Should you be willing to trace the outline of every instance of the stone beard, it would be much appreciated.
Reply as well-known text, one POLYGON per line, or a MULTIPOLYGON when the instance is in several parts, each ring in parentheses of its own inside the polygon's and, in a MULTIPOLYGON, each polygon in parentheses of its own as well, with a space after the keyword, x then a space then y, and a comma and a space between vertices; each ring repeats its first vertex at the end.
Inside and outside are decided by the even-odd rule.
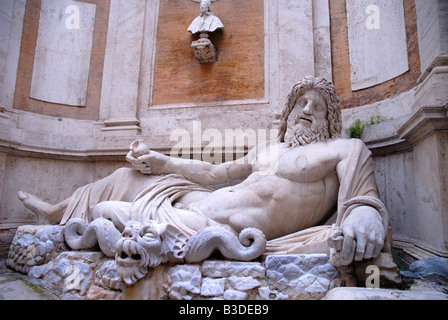
POLYGON ((285 135, 285 142, 289 147, 293 147, 304 146, 316 142, 324 142, 330 138, 330 132, 328 128, 329 123, 327 119, 320 120, 316 119, 310 127, 303 126, 299 121, 300 115, 296 119, 293 128, 287 131, 285 135))

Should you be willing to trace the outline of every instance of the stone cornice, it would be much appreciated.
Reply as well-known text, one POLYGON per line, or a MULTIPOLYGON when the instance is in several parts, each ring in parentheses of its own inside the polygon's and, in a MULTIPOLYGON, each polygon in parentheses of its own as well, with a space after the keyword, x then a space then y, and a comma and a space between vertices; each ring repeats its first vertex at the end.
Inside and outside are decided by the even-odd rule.
POLYGON ((437 106, 426 106, 422 107, 413 114, 410 118, 398 131, 399 138, 409 141, 413 146, 419 142, 435 132, 441 130, 448 130, 447 104, 443 107, 437 106))

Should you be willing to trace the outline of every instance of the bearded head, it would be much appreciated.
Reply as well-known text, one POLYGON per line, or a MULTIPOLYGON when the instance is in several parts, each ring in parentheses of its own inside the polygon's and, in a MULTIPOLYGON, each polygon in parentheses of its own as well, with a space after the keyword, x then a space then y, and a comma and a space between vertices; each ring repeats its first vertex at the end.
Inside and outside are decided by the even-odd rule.
POLYGON ((136 221, 129 221, 126 225, 121 238, 115 243, 115 259, 117 266, 117 276, 128 285, 132 285, 147 274, 149 269, 156 267, 162 263, 169 262, 177 262, 182 261, 184 253, 183 250, 184 246, 187 241, 187 237, 175 227, 167 224, 160 224, 151 220, 144 223, 136 221))
POLYGON ((158 266, 161 262, 161 255, 162 241, 158 231, 153 223, 147 223, 143 224, 135 221, 130 221, 126 226, 122 234, 122 238, 117 241, 115 249, 115 258, 117 265, 117 273, 126 284, 131 285, 146 275, 149 267, 158 266))
POLYGON ((334 85, 330 82, 320 77, 305 77, 292 87, 288 94, 281 118, 279 136, 279 142, 284 142, 293 147, 312 143, 325 141, 329 139, 341 137, 342 124, 341 123, 341 113, 339 100, 336 93, 334 85))

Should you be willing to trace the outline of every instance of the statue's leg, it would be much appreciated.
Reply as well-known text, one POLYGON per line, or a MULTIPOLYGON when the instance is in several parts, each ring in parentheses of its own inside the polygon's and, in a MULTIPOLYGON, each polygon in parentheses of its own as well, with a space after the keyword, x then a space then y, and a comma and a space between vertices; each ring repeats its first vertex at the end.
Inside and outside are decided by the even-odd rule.
POLYGON ((113 222, 114 226, 122 233, 126 224, 129 220, 129 215, 131 208, 132 204, 131 202, 117 201, 106 201, 100 203, 96 205, 92 213, 93 219, 96 219, 100 217, 107 219, 113 222))
POLYGON ((65 224, 70 218, 79 218, 83 219, 87 222, 93 220, 92 214, 93 210, 98 203, 105 201, 125 201, 132 202, 136 195, 144 188, 150 185, 161 177, 145 175, 135 170, 127 168, 120 168, 110 175, 104 178, 79 188, 68 198, 57 204, 53 205, 43 201, 37 197, 22 191, 19 191, 18 195, 26 207, 36 213, 39 223, 54 224, 65 224))
POLYGON ((57 224, 61 219, 70 201, 70 198, 66 199, 61 202, 57 204, 52 205, 48 203, 43 201, 37 197, 23 191, 19 191, 18 196, 25 206, 36 214, 38 223, 47 224, 57 224))

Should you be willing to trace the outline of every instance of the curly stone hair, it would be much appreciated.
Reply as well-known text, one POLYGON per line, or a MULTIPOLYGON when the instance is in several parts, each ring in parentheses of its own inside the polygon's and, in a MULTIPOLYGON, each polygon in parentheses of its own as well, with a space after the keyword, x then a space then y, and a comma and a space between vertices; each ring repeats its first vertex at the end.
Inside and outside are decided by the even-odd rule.
POLYGON ((335 90, 334 85, 329 81, 321 77, 317 77, 307 76, 298 81, 290 90, 287 96, 285 105, 281 115, 279 135, 278 134, 279 142, 284 142, 285 134, 287 130, 287 120, 296 103, 297 99, 307 90, 314 89, 324 97, 327 104, 328 111, 327 118, 329 125, 330 138, 336 138, 341 137, 342 124, 340 102, 335 90))

